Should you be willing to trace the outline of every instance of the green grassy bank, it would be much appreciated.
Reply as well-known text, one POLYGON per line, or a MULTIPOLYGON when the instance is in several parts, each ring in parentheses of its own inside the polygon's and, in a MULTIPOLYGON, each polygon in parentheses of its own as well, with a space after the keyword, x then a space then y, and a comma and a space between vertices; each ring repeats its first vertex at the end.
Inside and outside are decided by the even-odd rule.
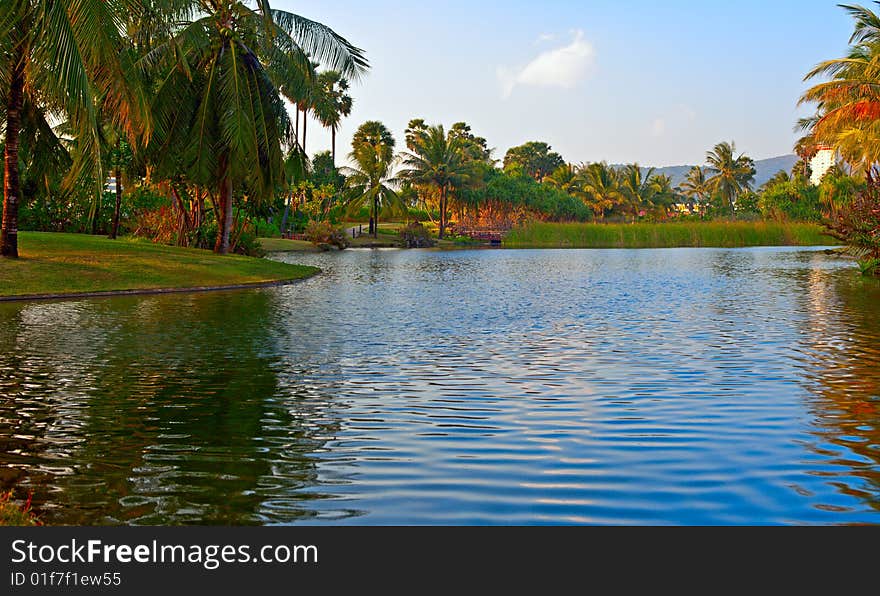
POLYGON ((503 242, 504 248, 665 248, 688 247, 711 247, 728 248, 766 246, 814 246, 837 245, 837 241, 825 234, 822 226, 805 223, 743 222, 685 222, 657 224, 640 223, 636 224, 567 224, 535 223, 515 229, 508 233, 503 242))
POLYGON ((218 256, 208 251, 164 246, 144 241, 124 239, 113 241, 97 236, 22 232, 19 237, 21 259, 15 260, 0 260, 0 296, 26 296, 138 290, 173 289, 244 285, 290 281, 315 275, 319 269, 241 256, 218 256))

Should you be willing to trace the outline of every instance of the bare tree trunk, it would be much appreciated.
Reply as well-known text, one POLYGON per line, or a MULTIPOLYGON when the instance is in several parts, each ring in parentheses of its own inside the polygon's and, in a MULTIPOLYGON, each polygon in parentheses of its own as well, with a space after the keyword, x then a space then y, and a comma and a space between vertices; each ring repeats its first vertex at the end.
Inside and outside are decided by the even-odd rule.
POLYGON ((220 188, 220 197, 218 202, 219 210, 217 240, 215 246, 215 250, 218 254, 225 255, 229 253, 230 245, 230 237, 233 215, 232 181, 228 174, 228 167, 225 156, 222 161, 221 168, 222 173, 220 188))
POLYGON ((374 215, 373 219, 374 223, 373 233, 374 239, 378 240, 379 209, 378 211, 378 197, 374 198, 373 211, 374 215))
POLYGON ((336 126, 331 127, 332 143, 331 142, 332 150, 332 164, 335 169, 336 161, 336 133, 337 131, 336 126))
POLYGON ((3 257, 18 258, 18 211, 20 195, 19 162, 18 154, 21 125, 21 111, 23 102, 25 47, 22 40, 14 51, 10 84, 7 99, 6 126, 6 141, 4 161, 4 195, 2 225, 2 232, 0 232, 0 253, 3 257))
POLYGON ((307 128, 307 118, 308 110, 304 108, 303 113, 303 130, 302 145, 303 153, 306 154, 306 150, 307 128))
POLYGON ((446 219, 446 195, 447 191, 445 186, 440 188, 440 197, 439 232, 438 236, 440 240, 444 239, 445 235, 446 219))
POLYGON ((201 187, 195 187, 196 196, 195 213, 194 212, 193 225, 194 229, 198 230, 202 226, 204 214, 204 196, 201 187))
POLYGON ((110 238, 114 240, 117 239, 118 235, 121 205, 122 190, 121 181, 121 169, 117 166, 115 169, 115 202, 114 215, 111 229, 110 238))
POLYGON ((295 104, 295 112, 296 116, 295 121, 295 133, 298 144, 300 140, 299 134, 300 130, 300 111, 299 104, 295 104))

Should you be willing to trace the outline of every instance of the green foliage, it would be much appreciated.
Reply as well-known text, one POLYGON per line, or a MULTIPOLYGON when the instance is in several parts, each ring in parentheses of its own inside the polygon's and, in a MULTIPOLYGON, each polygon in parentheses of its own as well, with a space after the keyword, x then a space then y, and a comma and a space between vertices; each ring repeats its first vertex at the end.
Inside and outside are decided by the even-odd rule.
POLYGON ((474 189, 466 189, 461 194, 461 200, 468 207, 487 207, 511 212, 518 211, 530 213, 536 216, 541 216, 557 221, 589 221, 593 216, 581 200, 563 191, 546 184, 540 184, 531 177, 493 170, 488 174, 485 186, 474 189))
POLYGON ((340 170, 334 166, 332 157, 329 151, 324 151, 315 155, 312 161, 312 170, 309 176, 309 180, 314 187, 320 187, 324 186, 332 188, 334 192, 341 191, 345 184, 345 176, 341 174, 340 170))
POLYGON ((760 196, 755 192, 750 190, 742 193, 736 202, 735 207, 735 215, 740 219, 757 217, 761 215, 760 196))
POLYGON ((258 238, 273 238, 280 237, 281 235, 280 223, 270 220, 258 220, 253 223, 254 232, 258 238))
POLYGON ((863 276, 880 276, 880 258, 869 258, 867 259, 859 260, 858 265, 863 276))
MULTIPOLYGON (((394 158, 395 141, 390 131, 383 123, 375 121, 368 121, 361 125, 353 137, 350 157, 358 166, 347 170, 346 190, 344 195, 348 213, 354 213, 366 207, 370 209, 372 219, 377 225, 381 213, 392 214, 405 214, 407 208, 392 187, 391 171, 394 158)), ((373 236, 379 235, 376 228, 373 236)))
POLYGON ((786 220, 793 221, 818 222, 822 221, 822 212, 819 197, 819 189, 811 185, 802 178, 798 177, 787 181, 777 182, 768 186, 758 201, 761 213, 767 218, 782 221, 786 220))
POLYGON ((530 177, 539 182, 559 168, 565 165, 565 161, 560 154, 552 151, 552 147, 544 142, 533 141, 520 146, 509 149, 504 157, 503 165, 506 172, 515 174, 520 173, 530 177))
POLYGON ((706 181, 707 186, 721 202, 721 206, 727 209, 728 213, 732 213, 738 197, 744 192, 750 190, 756 172, 754 161, 744 154, 737 155, 735 143, 722 142, 716 145, 712 151, 708 152, 706 158, 710 176, 706 181))

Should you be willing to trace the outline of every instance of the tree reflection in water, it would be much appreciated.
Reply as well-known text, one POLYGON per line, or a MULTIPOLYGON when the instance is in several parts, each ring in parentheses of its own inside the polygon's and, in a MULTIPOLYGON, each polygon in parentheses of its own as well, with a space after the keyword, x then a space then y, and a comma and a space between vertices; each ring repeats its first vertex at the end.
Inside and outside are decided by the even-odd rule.
POLYGON ((816 443, 810 446, 828 465, 812 473, 823 476, 843 494, 857 498, 873 509, 880 510, 880 344, 877 337, 880 332, 880 281, 855 276, 851 271, 839 271, 829 275, 815 269, 810 275, 807 308, 811 316, 806 331, 810 341, 803 355, 808 389, 812 396, 811 409, 814 416, 816 443))
POLYGON ((37 509, 48 523, 62 519, 65 524, 170 523, 239 524, 280 522, 311 515, 307 502, 323 496, 314 489, 319 477, 311 455, 336 434, 340 425, 329 396, 318 386, 301 386, 298 376, 308 370, 289 371, 272 346, 284 336, 271 325, 276 296, 268 291, 183 297, 127 298, 110 300, 5 306, 0 311, 0 437, 4 454, 2 484, 17 486, 17 494, 33 491, 37 509), (278 495, 295 495, 295 506, 278 495))

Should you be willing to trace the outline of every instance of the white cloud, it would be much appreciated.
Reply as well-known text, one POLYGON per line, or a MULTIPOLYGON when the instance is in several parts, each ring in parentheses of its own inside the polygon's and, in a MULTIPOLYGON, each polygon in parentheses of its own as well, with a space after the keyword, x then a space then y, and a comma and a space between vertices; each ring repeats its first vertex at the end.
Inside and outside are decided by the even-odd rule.
POLYGON ((549 33, 540 34, 535 43, 536 45, 538 44, 555 41, 558 37, 554 34, 549 33))
POLYGON ((584 32, 579 30, 574 32, 574 40, 568 45, 541 53, 524 67, 517 69, 499 68, 497 74, 502 87, 502 96, 506 99, 511 95, 516 86, 555 87, 568 89, 572 88, 585 78, 594 59, 595 53, 592 45, 584 39, 584 32))
POLYGON ((662 118, 658 118, 653 121, 652 127, 652 135, 655 137, 659 137, 664 135, 666 131, 666 120, 662 118))

